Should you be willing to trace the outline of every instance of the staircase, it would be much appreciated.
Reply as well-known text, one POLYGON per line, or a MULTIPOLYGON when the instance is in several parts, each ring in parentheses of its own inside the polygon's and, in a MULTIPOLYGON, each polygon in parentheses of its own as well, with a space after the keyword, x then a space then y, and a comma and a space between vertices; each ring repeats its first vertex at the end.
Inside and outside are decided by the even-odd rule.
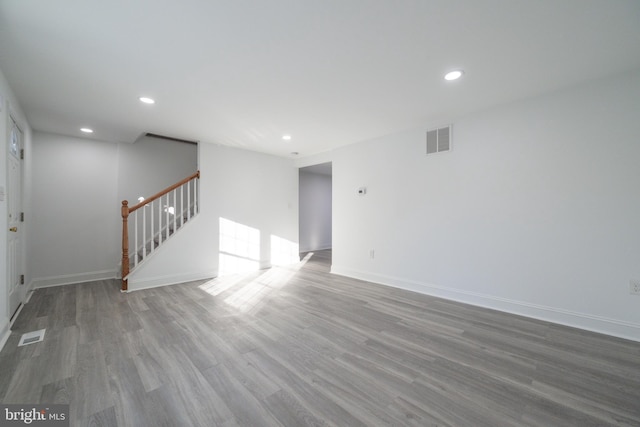
POLYGON ((199 185, 200 171, 174 184, 146 199, 142 198, 134 207, 128 207, 128 201, 123 201, 121 210, 123 223, 122 238, 122 290, 126 291, 128 287, 128 276, 137 269, 161 246, 165 243, 188 222, 199 213, 199 185), (133 250, 131 254, 129 250, 130 242, 133 242, 133 250))
POLYGON ((188 211, 178 216, 170 215, 176 219, 175 224, 171 223, 167 220, 161 230, 154 235, 152 239, 148 239, 145 244, 139 247, 137 251, 129 256, 130 274, 132 271, 132 266, 135 267, 150 255, 176 231, 178 230, 195 215, 195 206, 193 202, 188 208, 188 211), (169 226, 165 225, 169 222, 169 226))

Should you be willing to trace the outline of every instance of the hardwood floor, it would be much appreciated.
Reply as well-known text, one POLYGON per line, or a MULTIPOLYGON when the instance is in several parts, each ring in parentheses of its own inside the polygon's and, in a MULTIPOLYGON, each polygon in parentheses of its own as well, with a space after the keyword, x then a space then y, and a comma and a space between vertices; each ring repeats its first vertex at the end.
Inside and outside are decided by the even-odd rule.
POLYGON ((70 403, 72 426, 381 426, 640 426, 640 344, 328 274, 330 251, 319 251, 310 256, 304 265, 122 294, 116 281, 103 281, 37 290, 23 309, 0 356, 0 395, 3 403, 70 403), (21 333, 46 328, 45 341, 17 348, 21 333))

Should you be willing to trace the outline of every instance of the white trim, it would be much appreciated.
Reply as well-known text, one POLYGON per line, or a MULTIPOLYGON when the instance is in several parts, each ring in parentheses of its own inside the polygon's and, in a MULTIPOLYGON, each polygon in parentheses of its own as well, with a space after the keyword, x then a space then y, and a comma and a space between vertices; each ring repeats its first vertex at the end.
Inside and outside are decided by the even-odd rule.
POLYGON ((31 281, 33 289, 45 288, 54 286, 67 285, 100 280, 113 279, 117 277, 117 270, 103 270, 93 272, 81 273, 40 278, 35 278, 31 281))
POLYGON ((331 269, 331 273, 388 286, 455 301, 554 323, 640 342, 640 324, 634 323, 566 310, 559 308, 524 302, 472 292, 425 283, 416 282, 412 280, 362 271, 333 265, 331 269))
POLYGON ((8 340, 11 334, 9 319, 5 317, 2 321, 3 325, 0 331, 0 351, 1 351, 8 340))
POLYGON ((311 248, 299 248, 299 253, 318 251, 332 249, 332 244, 328 243, 329 244, 320 245, 319 247, 311 248))
POLYGON ((27 291, 24 304, 30 303, 29 302, 34 292, 34 289, 32 288, 33 284, 33 282, 30 282, 29 289, 28 287, 27 291))
POLYGON ((17 310, 15 312, 10 319, 10 325, 9 327, 11 328, 19 316, 26 303, 26 301, 21 303, 20 303, 17 310))
POLYGON ((197 280, 210 279, 217 276, 217 271, 203 271, 205 272, 160 276, 136 281, 135 279, 129 278, 128 283, 128 292, 176 284, 189 282, 197 280))
POLYGON ((259 265, 258 270, 263 270, 268 269, 273 267, 273 266, 270 261, 271 260, 261 260, 260 262, 259 260, 259 265))
POLYGON ((32 295, 35 289, 33 280, 30 280, 28 284, 26 285, 24 301, 23 303, 26 304, 29 302, 32 295))

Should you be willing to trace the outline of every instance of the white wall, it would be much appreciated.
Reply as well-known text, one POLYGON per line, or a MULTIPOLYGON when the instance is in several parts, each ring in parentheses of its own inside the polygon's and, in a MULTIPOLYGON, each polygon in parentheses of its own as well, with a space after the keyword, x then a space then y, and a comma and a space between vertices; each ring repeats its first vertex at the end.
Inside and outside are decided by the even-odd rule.
POLYGON ((220 217, 260 231, 258 265, 262 269, 272 264, 271 236, 277 236, 290 242, 295 246, 295 256, 297 261, 298 223, 298 171, 291 160, 263 154, 205 143, 200 146, 201 196, 201 210, 199 215, 172 237, 173 243, 160 247, 156 254, 145 263, 144 268, 132 274, 129 280, 130 290, 217 276, 220 257, 220 217))
POLYGON ((640 296, 629 295, 629 279, 640 278, 640 166, 640 72, 488 110, 453 121, 453 151, 425 157, 425 130, 431 126, 349 146, 333 152, 333 272, 346 275, 624 337, 640 341, 640 296), (368 186, 368 194, 362 198, 355 193, 359 186, 368 186), (375 249, 375 258, 370 258, 370 249, 375 249))
MULTIPOLYGON (((9 318, 7 294, 8 290, 7 273, 7 231, 8 227, 7 208, 7 169, 8 135, 10 127, 10 117, 14 118, 23 132, 23 147, 25 151, 25 158, 22 165, 25 178, 23 182, 23 209, 26 213, 26 222, 22 228, 24 245, 23 252, 23 264, 31 249, 28 244, 30 209, 28 198, 31 190, 31 182, 28 177, 31 166, 32 131, 20 106, 11 88, 0 69, 0 185, 4 190, 4 200, 0 201, 0 251, 0 350, 9 336, 9 318)), ((29 283, 30 273, 25 267, 26 283, 29 283)))
POLYGON ((304 252, 331 248, 332 244, 332 221, 331 217, 332 205, 332 180, 330 175, 319 174, 306 172, 300 168, 299 177, 299 231, 300 251, 304 252))
POLYGON ((34 137, 33 198, 33 232, 31 236, 32 256, 28 259, 35 287, 49 286, 115 277, 119 275, 118 266, 121 256, 121 201, 126 198, 133 206, 139 196, 148 197, 197 171, 197 145, 144 137, 134 144, 119 144, 82 138, 76 138, 37 132, 34 137))

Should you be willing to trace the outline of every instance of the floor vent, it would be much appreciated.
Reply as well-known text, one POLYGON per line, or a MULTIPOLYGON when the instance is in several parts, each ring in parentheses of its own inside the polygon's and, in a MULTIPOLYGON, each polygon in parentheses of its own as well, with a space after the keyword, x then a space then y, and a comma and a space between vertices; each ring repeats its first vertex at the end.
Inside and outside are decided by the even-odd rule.
POLYGON ((22 346, 34 343, 43 341, 45 332, 45 329, 41 329, 41 330, 30 332, 23 334, 18 345, 18 346, 22 346))
POLYGON ((451 124, 449 126, 431 130, 427 131, 426 138, 426 154, 428 155, 451 150, 451 124))

